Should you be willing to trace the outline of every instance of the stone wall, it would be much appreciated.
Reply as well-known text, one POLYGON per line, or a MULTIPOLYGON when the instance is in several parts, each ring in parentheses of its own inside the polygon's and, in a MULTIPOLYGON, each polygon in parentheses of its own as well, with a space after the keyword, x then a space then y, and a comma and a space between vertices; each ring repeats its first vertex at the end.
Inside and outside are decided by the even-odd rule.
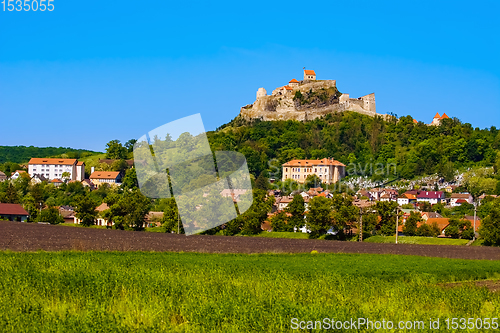
POLYGON ((329 89, 327 88, 336 87, 336 80, 322 80, 320 81, 301 81, 299 86, 294 88, 293 90, 281 95, 276 95, 277 90, 273 91, 273 95, 267 96, 264 88, 259 88, 256 101, 252 104, 241 108, 240 115, 246 119, 260 119, 265 121, 282 120, 295 120, 302 121, 311 120, 325 115, 330 113, 348 111, 353 111, 370 116, 376 116, 375 97, 374 93, 363 96, 359 98, 350 98, 348 94, 342 94, 339 99, 338 103, 322 107, 301 107, 301 110, 297 110, 293 98, 297 90, 304 94, 312 90, 329 89))

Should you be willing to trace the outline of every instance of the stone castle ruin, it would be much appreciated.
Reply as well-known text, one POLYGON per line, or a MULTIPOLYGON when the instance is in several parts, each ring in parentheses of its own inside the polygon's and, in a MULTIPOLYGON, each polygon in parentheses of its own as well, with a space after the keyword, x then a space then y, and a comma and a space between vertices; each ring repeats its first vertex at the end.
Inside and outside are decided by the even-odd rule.
POLYGON ((257 93, 256 100, 253 104, 247 105, 241 108, 240 115, 246 119, 260 119, 265 121, 278 120, 297 120, 301 121, 310 120, 320 117, 332 112, 353 111, 371 116, 377 115, 375 104, 375 94, 373 93, 357 98, 350 98, 349 94, 343 94, 338 91, 336 87, 336 80, 316 80, 316 73, 312 70, 304 70, 304 76, 302 81, 292 79, 286 86, 278 87, 269 96, 264 88, 258 88, 257 93))

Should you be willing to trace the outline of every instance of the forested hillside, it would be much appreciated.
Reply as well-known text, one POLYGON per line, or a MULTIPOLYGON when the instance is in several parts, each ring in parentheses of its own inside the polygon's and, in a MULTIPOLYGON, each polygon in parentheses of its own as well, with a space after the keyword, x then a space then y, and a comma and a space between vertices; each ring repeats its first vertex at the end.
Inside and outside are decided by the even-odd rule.
POLYGON ((62 155, 67 158, 79 158, 92 155, 96 152, 82 149, 75 149, 67 147, 49 147, 41 148, 32 146, 28 147, 22 146, 0 146, 0 163, 10 162, 17 163, 27 163, 31 158, 54 157, 63 157, 62 155))
POLYGON ((500 131, 494 127, 487 129, 474 128, 468 123, 462 123, 457 119, 443 119, 441 126, 428 126, 422 122, 414 123, 412 116, 397 118, 393 117, 391 121, 386 121, 379 117, 371 117, 352 112, 328 114, 325 118, 304 122, 292 121, 248 122, 239 117, 227 124, 220 127, 218 131, 207 133, 213 150, 237 150, 245 155, 251 172, 257 175, 270 168, 269 160, 276 159, 276 166, 294 159, 333 157, 348 166, 347 171, 352 170, 348 165, 358 165, 357 172, 364 171, 369 175, 371 168, 363 168, 370 163, 396 163, 398 176, 409 179, 420 175, 438 173, 449 178, 458 167, 492 166, 499 161, 500 151, 500 131))

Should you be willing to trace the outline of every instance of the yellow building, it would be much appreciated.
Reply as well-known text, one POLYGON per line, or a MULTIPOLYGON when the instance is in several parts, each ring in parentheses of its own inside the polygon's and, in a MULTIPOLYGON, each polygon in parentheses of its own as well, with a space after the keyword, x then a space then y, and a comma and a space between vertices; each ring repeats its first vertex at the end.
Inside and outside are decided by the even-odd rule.
POLYGON ((345 165, 340 162, 330 158, 326 158, 319 160, 292 160, 282 165, 282 180, 291 179, 299 183, 304 183, 308 175, 316 174, 321 179, 322 183, 331 184, 335 183, 344 177, 345 177, 345 165))
POLYGON ((94 185, 98 187, 102 185, 103 184, 108 184, 111 186, 116 185, 120 185, 121 180, 121 176, 120 172, 106 171, 96 171, 91 174, 90 179, 90 180, 94 185))

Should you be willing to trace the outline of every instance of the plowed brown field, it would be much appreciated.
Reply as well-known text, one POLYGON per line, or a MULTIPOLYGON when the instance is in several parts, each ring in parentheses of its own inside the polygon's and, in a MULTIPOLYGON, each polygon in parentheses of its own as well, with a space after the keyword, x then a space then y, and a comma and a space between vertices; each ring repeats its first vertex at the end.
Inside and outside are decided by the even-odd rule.
POLYGON ((321 253, 357 253, 413 255, 434 257, 473 259, 500 260, 500 248, 436 245, 386 244, 296 239, 284 239, 253 237, 205 236, 196 235, 190 236, 170 234, 96 229, 14 222, 0 222, 0 250, 25 251, 35 251, 39 250, 50 251, 70 250, 89 251, 153 251, 231 253, 294 253, 309 252, 315 250, 321 253))

